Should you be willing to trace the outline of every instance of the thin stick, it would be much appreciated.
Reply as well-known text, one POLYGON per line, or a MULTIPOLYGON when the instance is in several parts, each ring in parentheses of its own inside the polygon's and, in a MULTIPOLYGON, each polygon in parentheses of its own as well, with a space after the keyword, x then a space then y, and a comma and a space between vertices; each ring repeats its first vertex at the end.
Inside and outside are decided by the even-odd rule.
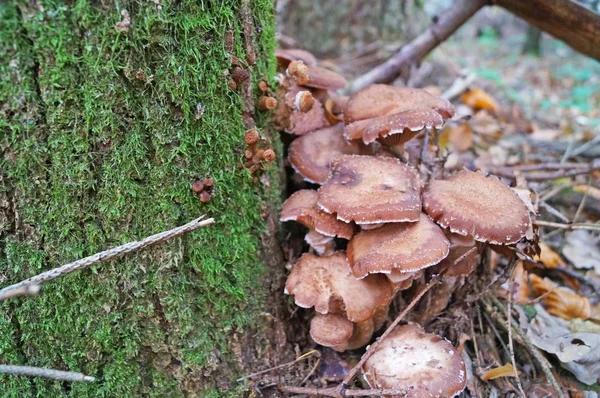
POLYGON ((310 377, 316 370, 319 365, 321 361, 321 358, 318 358, 314 365, 311 369, 310 371, 300 383, 300 386, 302 386, 310 377))
MULTIPOLYGON (((519 374, 517 370, 516 362, 515 358, 513 340, 512 333, 512 329, 510 326, 508 329, 508 343, 509 351, 514 373, 519 391, 523 398, 527 398, 522 385, 519 374)), ((506 309, 506 318, 511 320, 512 316, 512 298, 514 287, 514 274, 512 274, 509 280, 509 291, 506 309)))
POLYGON ((579 218, 579 217, 585 206, 585 202, 586 202, 588 195, 589 190, 590 192, 591 181, 592 183, 592 178, 588 178, 588 180, 585 192, 583 197, 579 205, 573 218, 573 223, 576 223, 579 218))
POLYGON ((294 360, 265 370, 253 373, 243 377, 236 380, 238 382, 258 376, 269 372, 275 370, 290 366, 313 355, 319 351, 315 350, 312 350, 304 354, 303 354, 294 360))
POLYGON ((56 370, 52 369, 24 366, 0 365, 0 373, 15 375, 19 375, 48 378, 60 380, 82 382, 91 382, 95 381, 95 377, 87 376, 81 373, 56 370))
MULTIPOLYGON (((544 181, 576 176, 581 175, 585 175, 600 169, 600 166, 596 167, 583 169, 585 168, 567 169, 559 170, 554 172, 536 173, 526 174, 525 176, 528 181, 544 181)), ((492 174, 506 178, 515 179, 514 173, 498 169, 494 169, 491 173, 492 174)))
POLYGON ((546 221, 540 220, 536 220, 536 224, 540 226, 544 226, 564 229, 567 230, 585 230, 600 231, 600 224, 582 223, 564 224, 546 221))
POLYGON ((11 298, 23 296, 34 296, 39 294, 41 290, 41 285, 33 283, 33 284, 24 286, 7 291, 4 295, 0 295, 0 302, 11 298))
POLYGON ((281 386, 280 391, 298 394, 303 394, 334 397, 347 396, 367 396, 390 395, 399 395, 404 396, 407 392, 406 390, 382 389, 358 390, 360 389, 345 390, 343 396, 338 392, 336 387, 326 388, 325 389, 305 387, 281 386))
POLYGON ((347 388, 347 387, 359 369, 361 369, 364 364, 376 351, 381 342, 387 337, 406 315, 418 302, 426 292, 430 290, 439 280, 439 275, 431 279, 423 289, 396 318, 385 331, 373 344, 369 346, 359 362, 351 369, 340 384, 337 389, 339 393, 347 388))
POLYGON ((93 255, 62 266, 42 273, 10 286, 4 288, 0 290, 0 303, 9 297, 14 297, 14 291, 25 286, 36 285, 40 285, 54 279, 84 268, 119 257, 123 255, 143 249, 149 246, 184 234, 197 229, 215 223, 213 218, 202 220, 206 216, 202 216, 182 226, 150 236, 140 241, 131 242, 93 255))

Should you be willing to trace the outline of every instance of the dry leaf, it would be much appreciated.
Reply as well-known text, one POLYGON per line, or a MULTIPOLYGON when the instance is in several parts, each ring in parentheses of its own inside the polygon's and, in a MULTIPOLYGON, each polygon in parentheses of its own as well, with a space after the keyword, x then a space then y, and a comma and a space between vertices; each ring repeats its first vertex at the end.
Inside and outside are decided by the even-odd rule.
POLYGON ((565 262, 562 259, 559 254, 558 254, 551 248, 546 244, 540 240, 539 244, 541 251, 541 255, 533 257, 535 260, 541 262, 545 266, 550 269, 555 268, 559 266, 565 266, 565 262))
POLYGON ((520 373, 518 370, 515 375, 515 370, 512 364, 507 363, 503 366, 488 370, 480 376, 480 379, 484 381, 491 380, 502 377, 514 377, 520 373))
POLYGON ((534 345, 547 352, 556 355, 561 362, 561 366, 572 372, 580 382, 590 385, 595 383, 600 376, 600 334, 594 333, 579 332, 573 333, 568 328, 569 323, 548 313, 540 304, 536 304, 537 315, 526 325, 527 335, 534 345))
POLYGON ((534 291, 537 296, 543 296, 541 300, 549 313, 567 320, 571 320, 575 318, 580 318, 586 320, 592 318, 593 309, 588 298, 579 295, 566 287, 560 287, 556 284, 547 278, 542 278, 532 273, 529 278, 534 291))
POLYGON ((473 130, 468 123, 464 123, 449 129, 448 134, 448 141, 456 151, 463 152, 470 148, 473 144, 473 130))
POLYGON ((467 105, 474 109, 485 109, 495 111, 498 109, 498 105, 494 99, 487 93, 483 90, 478 88, 474 88, 462 94, 460 98, 467 105))
POLYGON ((588 269, 593 268, 596 273, 600 275, 600 238, 594 236, 591 232, 584 230, 577 230, 566 234, 566 243, 562 251, 564 256, 572 263, 574 267, 579 268, 588 269))
POLYGON ((573 187, 573 191, 580 193, 585 194, 587 189, 587 195, 597 200, 600 200, 600 189, 592 186, 582 185, 578 185, 573 187))

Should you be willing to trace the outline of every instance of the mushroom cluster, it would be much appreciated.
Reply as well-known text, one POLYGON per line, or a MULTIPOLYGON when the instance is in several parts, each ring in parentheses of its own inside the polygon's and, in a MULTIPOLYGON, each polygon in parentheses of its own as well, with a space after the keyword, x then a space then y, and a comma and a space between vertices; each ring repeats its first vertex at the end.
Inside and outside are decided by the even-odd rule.
MULTIPOLYGON (((464 278, 475 269, 480 253, 486 244, 505 247, 525 241, 533 220, 527 205, 515 191, 495 177, 472 171, 462 171, 439 180, 425 181, 404 156, 404 145, 419 135, 441 127, 455 112, 450 103, 423 90, 375 84, 354 93, 334 116, 343 122, 331 125, 321 101, 333 101, 332 89, 343 87, 343 78, 315 66, 315 58, 303 52, 288 50, 277 53, 283 73, 280 94, 284 108, 278 108, 277 120, 281 129, 298 137, 289 144, 289 163, 314 189, 302 189, 290 196, 283 205, 280 221, 296 221, 309 228, 305 238, 312 252, 303 255, 293 267, 287 281, 285 293, 293 296, 298 306, 316 310, 310 325, 310 335, 316 343, 342 351, 367 345, 373 334, 384 324, 389 305, 395 294, 408 288, 425 273, 464 278), (309 94, 314 101, 309 111, 298 105, 309 94)), ((399 328, 394 338, 415 338, 416 343, 405 343, 405 350, 427 350, 429 345, 442 348, 430 355, 439 364, 453 364, 440 372, 461 372, 461 379, 439 394, 448 397, 465 388, 464 365, 458 356, 451 353, 451 345, 436 336, 426 335, 416 324, 399 328)), ((363 369, 370 384, 385 388, 399 385, 386 381, 396 377, 401 365, 388 363, 379 371, 390 375, 381 379, 373 378, 378 356, 374 354, 363 369)), ((438 385, 424 381, 422 385, 407 388, 421 388, 437 395, 438 385)), ((418 374, 431 363, 419 363, 414 370, 418 374)), ((396 350, 393 339, 386 344, 396 350)))

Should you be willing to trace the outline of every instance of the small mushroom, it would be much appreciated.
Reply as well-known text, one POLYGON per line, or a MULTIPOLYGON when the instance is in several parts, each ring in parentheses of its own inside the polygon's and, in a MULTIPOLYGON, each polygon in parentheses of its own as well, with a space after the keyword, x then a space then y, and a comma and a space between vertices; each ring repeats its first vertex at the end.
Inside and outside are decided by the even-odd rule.
POLYGON ((357 323, 373 318, 375 314, 379 313, 387 307, 393 296, 393 289, 391 283, 382 275, 371 275, 359 281, 353 276, 344 252, 337 252, 327 257, 319 257, 309 253, 303 255, 294 266, 285 284, 285 294, 294 295, 296 305, 305 308, 314 307, 316 311, 322 314, 345 314, 348 320, 357 323))
POLYGON ((311 337, 316 343, 326 347, 330 347, 339 352, 356 349, 365 346, 371 339, 374 332, 374 323, 372 319, 356 323, 349 321, 345 316, 337 314, 317 314, 311 319, 310 332, 311 337))
POLYGON ((382 389, 404 390, 404 394, 393 395, 395 397, 411 398, 426 397, 454 397, 465 389, 467 380, 465 365, 459 353, 449 342, 434 334, 426 333, 419 325, 411 323, 407 325, 396 327, 379 345, 362 367, 363 375, 371 388, 382 389))
POLYGON ((348 139, 361 139, 366 145, 378 139, 387 145, 394 145, 403 144, 425 128, 442 128, 445 119, 453 116, 454 108, 448 101, 434 96, 423 90, 408 88, 400 88, 386 85, 376 84, 367 87, 357 92, 350 98, 344 111, 344 118, 346 126, 345 135, 348 139))
POLYGON ((379 273, 390 274, 395 271, 393 282, 401 282, 421 270, 439 263, 448 255, 450 244, 443 232, 427 215, 421 213, 419 221, 415 223, 391 223, 377 229, 359 232, 349 243, 347 250, 348 260, 354 276, 358 278, 362 278, 370 274, 379 273), (396 273, 409 275, 404 279, 396 273))
POLYGON ((450 250, 448 256, 437 265, 436 268, 439 272, 445 270, 444 275, 447 277, 454 277, 464 275, 468 275, 476 268, 479 258, 479 254, 481 250, 481 244, 479 244, 470 236, 463 236, 446 231, 446 235, 450 243, 450 250))
POLYGON ((343 155, 334 159, 331 163, 331 170, 329 178, 318 191, 318 205, 328 213, 337 213, 337 218, 346 222, 354 221, 358 224, 369 224, 387 222, 414 222, 419 220, 421 212, 421 193, 422 183, 415 170, 394 158, 352 155, 343 155))
POLYGON ((312 229, 305 235, 304 241, 318 254, 327 256, 330 255, 335 251, 334 238, 330 236, 327 236, 316 231, 312 229))
POLYGON ((312 99, 312 95, 306 87, 302 87, 295 84, 290 85, 282 84, 278 91, 278 98, 274 121, 277 129, 296 135, 302 135, 329 125, 322 103, 318 100, 313 98, 311 107, 304 103, 304 108, 300 102, 307 92, 312 99))
POLYGON ((486 175, 478 172, 464 171, 453 175, 445 180, 439 180, 431 181, 426 187, 423 194, 423 206, 426 213, 435 220, 438 224, 456 234, 473 237, 477 241, 500 245, 507 245, 515 243, 524 237, 530 225, 529 211, 521 199, 508 187, 495 177, 486 175))
POLYGON ((373 150, 358 142, 348 142, 343 136, 344 126, 340 123, 333 126, 313 131, 302 136, 293 141, 289 147, 289 159, 292 166, 307 181, 314 183, 321 184, 325 182, 329 174, 331 160, 336 157, 343 154, 369 154, 373 150))

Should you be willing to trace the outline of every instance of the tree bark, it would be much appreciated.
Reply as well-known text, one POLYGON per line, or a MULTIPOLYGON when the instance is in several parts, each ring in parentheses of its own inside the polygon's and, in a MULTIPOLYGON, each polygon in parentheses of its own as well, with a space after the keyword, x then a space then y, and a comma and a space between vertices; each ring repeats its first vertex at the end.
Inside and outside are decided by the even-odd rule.
POLYGON ((280 194, 277 166, 263 171, 257 184, 247 170, 237 168, 244 154, 244 130, 256 124, 267 144, 279 149, 266 124, 268 117, 252 106, 258 97, 257 80, 274 75, 274 17, 272 0, 212 2, 141 0, 78 2, 9 0, 0 5, 0 261, 0 288, 41 272, 109 248, 181 225, 203 214, 216 218, 216 224, 135 254, 48 282, 40 296, 15 299, 0 304, 0 364, 35 366, 82 373, 97 378, 94 383, 72 383, 0 374, 2 397, 181 396, 241 396, 236 377, 285 360, 285 335, 277 316, 282 272, 274 210, 280 194), (213 199, 204 205, 190 189, 194 180, 208 177, 214 180, 213 199), (233 90, 228 85, 233 64, 247 70, 250 77, 233 90))
POLYGON ((531 0, 527 1, 515 0, 493 0, 493 3, 500 6, 538 28, 565 42, 575 50, 587 56, 600 60, 600 16, 569 0, 531 0))
POLYGON ((402 49, 385 62, 363 75, 354 80, 350 85, 350 89, 354 91, 359 90, 373 83, 389 83, 400 75, 403 68, 411 64, 418 63, 432 50, 444 41, 469 19, 473 15, 480 9, 486 5, 487 0, 457 0, 451 7, 439 15, 431 26, 424 32, 408 44, 402 47, 402 49))

